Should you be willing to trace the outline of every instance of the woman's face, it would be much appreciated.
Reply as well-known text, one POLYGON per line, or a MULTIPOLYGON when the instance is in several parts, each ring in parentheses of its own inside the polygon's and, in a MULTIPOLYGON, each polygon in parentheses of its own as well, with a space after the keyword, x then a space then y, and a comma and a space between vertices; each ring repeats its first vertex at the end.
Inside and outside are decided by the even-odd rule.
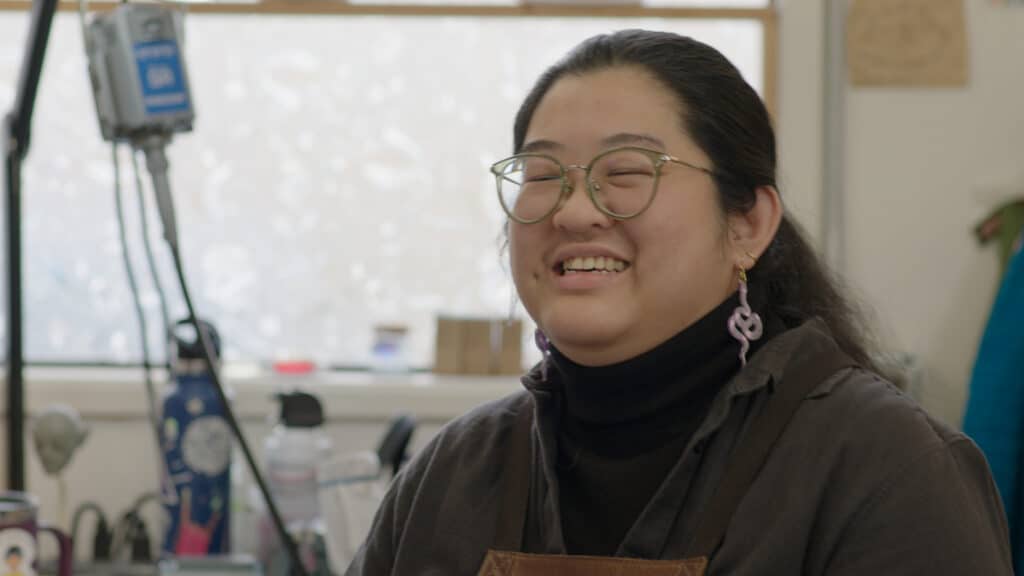
MULTIPOLYGON (((509 235, 513 278, 524 307, 558 349, 578 363, 595 366, 623 361, 657 346, 711 311, 736 289, 736 269, 726 250, 723 218, 712 178, 707 173, 669 162, 662 167, 662 175, 654 201, 646 211, 631 220, 617 221, 597 210, 587 194, 582 170, 569 171, 574 190, 560 210, 535 225, 510 222, 509 235), (601 256, 623 262, 618 271, 564 272, 563 264, 574 259, 601 256)), ((548 153, 565 164, 587 165, 595 155, 615 145, 630 144, 662 151, 694 165, 711 168, 710 159, 682 129, 679 105, 674 94, 641 67, 619 67, 578 75, 566 75, 555 83, 538 104, 526 134, 523 146, 548 153)))

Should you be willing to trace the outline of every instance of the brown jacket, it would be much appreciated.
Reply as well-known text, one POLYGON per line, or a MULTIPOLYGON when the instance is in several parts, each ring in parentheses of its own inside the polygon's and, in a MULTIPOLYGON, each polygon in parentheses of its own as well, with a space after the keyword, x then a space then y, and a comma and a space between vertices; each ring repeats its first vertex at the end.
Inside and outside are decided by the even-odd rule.
MULTIPOLYGON (((853 367, 824 380, 802 403, 732 518, 727 533, 707 572, 709 576, 786 575, 1012 575, 1007 529, 1001 503, 983 456, 968 438, 931 418, 907 396, 872 373, 853 367)), ((522 379, 527 390, 480 407, 447 425, 396 479, 382 504, 367 541, 349 568, 346 576, 475 575, 494 537, 506 448, 516 413, 524 407, 536 406, 533 440, 538 460, 534 463, 527 519, 529 552, 563 554, 556 472, 557 389, 547 387, 532 373, 522 379)), ((683 455, 626 536, 617 556, 670 559, 687 557, 698 513, 713 491, 732 450, 753 418, 759 413, 772 386, 785 382, 785 367, 794 354, 812 354, 835 345, 823 323, 814 320, 770 340, 719 393, 683 455)))

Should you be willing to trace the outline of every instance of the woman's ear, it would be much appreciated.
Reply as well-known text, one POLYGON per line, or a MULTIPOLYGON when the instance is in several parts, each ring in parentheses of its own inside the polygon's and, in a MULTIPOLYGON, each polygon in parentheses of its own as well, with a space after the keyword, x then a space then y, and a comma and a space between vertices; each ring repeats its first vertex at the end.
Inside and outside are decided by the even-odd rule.
POLYGON ((755 189, 755 204, 745 213, 734 213, 727 216, 729 231, 729 240, 728 247, 730 256, 734 259, 738 267, 749 269, 764 252, 774 237, 783 217, 784 211, 778 191, 772 186, 762 186, 755 189))

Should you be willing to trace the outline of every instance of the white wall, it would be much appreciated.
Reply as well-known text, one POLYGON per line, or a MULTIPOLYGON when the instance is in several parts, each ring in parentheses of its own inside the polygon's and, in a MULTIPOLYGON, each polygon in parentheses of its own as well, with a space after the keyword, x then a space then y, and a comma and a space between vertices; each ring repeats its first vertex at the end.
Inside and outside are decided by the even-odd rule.
POLYGON ((822 71, 824 43, 822 24, 824 13, 822 0, 780 0, 779 32, 778 105, 776 123, 779 157, 778 184, 785 204, 815 241, 820 241, 820 220, 822 216, 822 199, 821 190, 823 162, 822 131, 823 95, 822 71))
POLYGON ((1024 67, 1020 64, 1024 49, 1024 7, 1002 7, 978 0, 968 0, 969 86, 951 89, 850 88, 847 93, 848 119, 846 170, 847 271, 854 284, 877 310, 883 327, 893 345, 917 355, 926 371, 921 401, 933 413, 952 423, 959 423, 975 353, 997 285, 997 262, 994 248, 981 249, 970 234, 974 224, 1009 194, 1024 195, 1024 67))
MULTIPOLYGON (((884 349, 914 354, 924 374, 917 398, 932 413, 950 423, 959 425, 976 350, 999 279, 995 249, 978 247, 971 234, 974 224, 1007 197, 1024 195, 1024 73, 1020 63, 1024 48, 1024 7, 1007 7, 976 0, 966 0, 970 70, 968 87, 944 89, 871 88, 847 86, 845 93, 847 120, 844 162, 846 248, 844 273, 855 295, 874 311, 884 349)), ((780 104, 778 125, 780 156, 780 186, 784 199, 819 247, 822 240, 823 119, 824 5, 823 0, 780 0, 780 104)))

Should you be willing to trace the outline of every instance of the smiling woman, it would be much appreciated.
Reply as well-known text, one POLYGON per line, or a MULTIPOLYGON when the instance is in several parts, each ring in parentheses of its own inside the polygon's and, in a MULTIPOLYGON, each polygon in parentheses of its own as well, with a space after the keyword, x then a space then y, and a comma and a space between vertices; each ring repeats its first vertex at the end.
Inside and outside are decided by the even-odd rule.
POLYGON ((672 33, 629 30, 587 39, 542 75, 519 108, 514 127, 514 155, 492 166, 506 216, 513 278, 518 295, 536 324, 543 361, 523 379, 526 390, 481 408, 449 424, 394 482, 348 575, 423 574, 487 575, 624 574, 722 575, 1011 574, 1005 518, 984 458, 966 437, 931 418, 879 374, 864 326, 783 208, 775 177, 775 138, 766 107, 736 69, 716 49, 672 33))

